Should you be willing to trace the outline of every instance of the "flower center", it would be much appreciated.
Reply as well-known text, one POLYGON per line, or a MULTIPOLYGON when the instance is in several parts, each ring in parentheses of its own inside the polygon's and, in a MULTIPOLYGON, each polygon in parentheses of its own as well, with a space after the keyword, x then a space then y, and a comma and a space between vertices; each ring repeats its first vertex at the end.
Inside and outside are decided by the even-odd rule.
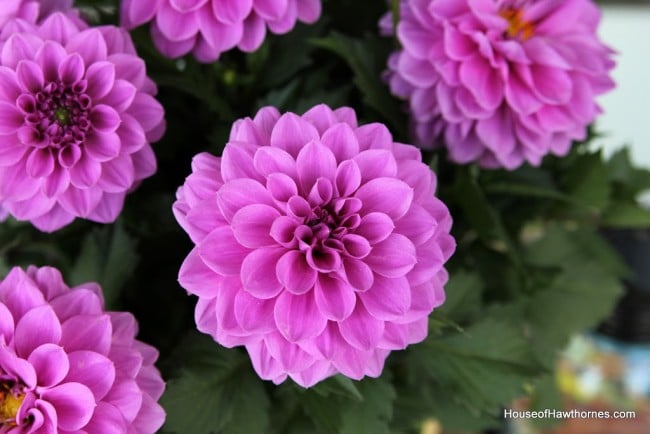
POLYGON ((16 418, 21 405, 25 397, 24 393, 17 391, 16 386, 12 387, 9 383, 4 382, 0 384, 0 427, 7 426, 16 426, 16 418))
POLYGON ((26 127, 20 137, 28 145, 39 147, 47 146, 59 149, 63 149, 70 145, 82 146, 86 135, 91 126, 89 114, 92 99, 85 93, 86 83, 82 81, 71 85, 66 85, 60 82, 51 82, 38 91, 31 93, 24 93, 18 97, 18 106, 24 114, 26 127))
POLYGON ((58 107, 54 112, 54 118, 55 116, 57 122, 62 125, 69 125, 70 123, 70 114, 69 112, 66 108, 62 107, 58 107))
POLYGON ((523 11, 520 9, 508 8, 499 12, 499 15, 503 18, 507 20, 508 24, 507 34, 511 37, 514 38, 518 37, 525 41, 526 40, 533 36, 534 28, 533 24, 523 18, 523 11))

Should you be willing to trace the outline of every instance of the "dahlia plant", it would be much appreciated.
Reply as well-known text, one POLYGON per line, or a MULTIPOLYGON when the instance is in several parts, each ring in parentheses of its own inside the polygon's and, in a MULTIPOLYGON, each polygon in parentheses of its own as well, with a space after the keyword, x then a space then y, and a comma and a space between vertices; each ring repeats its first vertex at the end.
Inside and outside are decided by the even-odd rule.
POLYGON ((572 334, 593 327, 607 315, 619 293, 624 267, 599 235, 601 227, 650 226, 650 215, 635 202, 639 191, 650 187, 650 173, 633 165, 624 150, 606 159, 590 140, 597 132, 598 96, 612 88, 613 50, 596 37, 600 12, 590 0, 397 0, 390 2, 370 0, 15 0, 0 2, 0 404, 0 433, 147 434, 265 433, 418 434, 439 422, 446 430, 473 432, 502 425, 502 409, 521 396, 543 408, 554 408, 554 359, 572 334))
MULTIPOLYGON (((408 99, 416 140, 423 148, 446 145, 451 159, 459 163, 477 161, 484 167, 517 168, 524 162, 538 166, 546 154, 565 156, 569 151, 573 141, 587 138, 586 128, 601 111, 595 100, 596 96, 612 89, 614 84, 609 75, 614 65, 611 49, 600 42, 596 34, 601 13, 590 0, 545 1, 509 0, 458 1, 436 0, 399 1, 399 18, 396 35, 402 49, 390 56, 388 80, 394 94, 408 99)), ((392 25, 391 16, 386 16, 382 22, 384 33, 389 33, 392 25)))
POLYGON ((354 111, 346 107, 335 110, 320 104, 300 116, 265 107, 253 117, 236 121, 221 158, 203 153, 193 159, 193 173, 178 191, 174 208, 175 216, 197 245, 183 263, 178 280, 188 291, 199 296, 195 316, 199 330, 210 334, 223 346, 245 345, 256 371, 263 378, 279 383, 289 377, 306 388, 338 372, 355 379, 380 375, 389 352, 423 340, 428 331, 428 314, 443 302, 447 274, 443 267, 456 245, 449 233, 452 221, 446 206, 435 197, 436 179, 415 147, 394 142, 388 129, 382 124, 358 125, 354 111))
POLYGON ((159 353, 154 348, 135 339, 138 324, 130 313, 104 311, 101 288, 95 283, 87 283, 71 288, 66 285, 57 269, 47 267, 30 267, 26 270, 14 267, 0 283, 0 313, 2 324, 0 339, 0 433, 92 433, 109 432, 116 433, 153 434, 164 422, 164 412, 157 402, 164 390, 164 383, 154 365, 159 353))
POLYGON ((155 172, 157 163, 149 142, 159 140, 164 130, 163 108, 154 97, 157 87, 146 75, 145 64, 137 55, 129 36, 123 29, 111 26, 89 28, 60 13, 55 13, 36 26, 17 18, 22 27, 5 40, 1 40, 0 77, 2 92, 0 99, 0 204, 17 219, 30 221, 39 229, 49 232, 59 229, 79 217, 105 223, 114 221, 120 213, 126 193, 155 172))

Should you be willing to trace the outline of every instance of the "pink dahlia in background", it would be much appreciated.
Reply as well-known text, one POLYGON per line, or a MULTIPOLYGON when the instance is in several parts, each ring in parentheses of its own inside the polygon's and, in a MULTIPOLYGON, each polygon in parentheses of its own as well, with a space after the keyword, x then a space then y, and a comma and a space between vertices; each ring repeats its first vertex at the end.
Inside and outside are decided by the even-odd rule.
MULTIPOLYGON (((390 57, 388 78, 394 94, 408 99, 418 145, 429 148, 445 143, 453 160, 461 164, 477 160, 483 167, 502 167, 513 169, 525 162, 538 166, 545 154, 564 155, 569 151, 572 141, 586 138, 586 128, 600 111, 594 97, 614 88, 609 74, 615 63, 611 59, 613 51, 600 42, 596 33, 600 17, 597 7, 589 0, 405 0, 400 3, 400 19, 396 32, 403 49, 390 57)), ((381 21, 385 31, 390 28, 390 17, 381 21)))
POLYGON ((4 26, 10 20, 18 18, 32 23, 36 23, 44 18, 57 11, 64 12, 72 11, 73 0, 3 0, 0 3, 0 28, 4 26))
POLYGON ((443 302, 447 274, 443 266, 456 247, 450 234, 451 218, 446 206, 435 197, 436 177, 422 161, 418 148, 395 142, 383 124, 358 125, 352 108, 334 110, 320 104, 301 116, 291 113, 280 115, 274 107, 262 108, 255 117, 236 121, 221 159, 202 152, 193 159, 193 172, 179 190, 173 209, 177 219, 196 245, 182 265, 179 276, 180 285, 199 297, 195 317, 199 330, 209 334, 223 346, 245 345, 260 377, 279 383, 289 377, 306 388, 338 372, 355 379, 380 375, 389 352, 423 340, 427 334, 428 314, 443 302))
POLYGON ((164 131, 163 108, 154 97, 157 88, 147 76, 144 61, 138 57, 126 30, 111 26, 81 29, 71 19, 57 12, 29 31, 14 33, 2 46, 0 57, 0 204, 17 219, 30 221, 39 229, 50 232, 70 223, 76 216, 103 223, 115 221, 122 208, 125 195, 140 181, 156 172, 156 161, 150 143, 159 139, 164 131))
POLYGON ((199 61, 210 62, 217 60, 221 53, 236 47, 247 52, 255 51, 262 43, 266 35, 267 29, 273 33, 282 34, 289 32, 298 21, 313 23, 319 18, 321 11, 321 0, 124 0, 121 6, 121 19, 124 26, 130 29, 153 20, 151 31, 155 45, 166 57, 175 58, 192 52, 199 61))
POLYGON ((100 287, 94 283, 83 284, 71 289, 64 283, 58 270, 48 267, 37 268, 33 266, 24 271, 16 266, 0 283, 0 433, 152 434, 164 423, 165 413, 157 403, 164 389, 164 383, 154 365, 158 355, 154 348, 135 339, 138 324, 131 314, 123 312, 104 312, 100 287))

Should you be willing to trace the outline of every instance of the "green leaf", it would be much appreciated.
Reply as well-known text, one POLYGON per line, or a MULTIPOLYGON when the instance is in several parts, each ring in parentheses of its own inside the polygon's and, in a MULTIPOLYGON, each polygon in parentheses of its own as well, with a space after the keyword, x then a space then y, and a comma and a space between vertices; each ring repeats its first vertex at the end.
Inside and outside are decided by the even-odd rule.
POLYGON ((522 328, 516 320, 511 322, 504 315, 497 319, 495 315, 490 315, 466 329, 465 333, 456 333, 436 339, 430 339, 415 350, 424 352, 423 356, 418 358, 425 365, 421 368, 438 384, 438 390, 431 392, 444 394, 444 407, 433 408, 434 415, 452 428, 462 427, 462 419, 449 416, 448 407, 450 402, 476 418, 481 420, 488 425, 492 424, 501 406, 522 393, 524 384, 539 373, 540 367, 531 357, 530 348, 524 336, 522 328))
POLYGON ((377 379, 367 379, 358 383, 358 388, 363 396, 363 402, 358 402, 350 403, 346 406, 342 415, 342 428, 339 434, 390 434, 389 422, 391 421, 393 412, 393 402, 396 397, 396 394, 391 382, 384 378, 377 379))
POLYGON ((164 430, 178 434, 235 434, 264 433, 268 431, 270 402, 261 380, 253 373, 247 357, 239 351, 222 348, 206 336, 189 339, 179 349, 185 356, 189 363, 181 368, 179 376, 169 381, 161 402, 167 413, 167 420, 164 430))
POLYGON ((386 42, 379 37, 368 35, 363 39, 349 37, 337 32, 332 32, 327 37, 311 40, 314 45, 327 49, 337 54, 345 60, 353 72, 355 77, 354 82, 360 90, 367 105, 379 113, 391 124, 392 130, 401 136, 405 136, 405 121, 398 104, 390 94, 387 87, 381 80, 381 72, 386 68, 385 61, 388 54, 386 42))
POLYGON ((106 306, 110 309, 115 307, 124 285, 135 270, 139 260, 137 249, 137 241, 128 234, 119 220, 112 226, 94 230, 87 235, 82 244, 80 252, 69 275, 69 280, 71 284, 75 285, 91 281, 96 281, 102 286, 106 306))
POLYGON ((620 279, 628 270, 611 248, 595 233, 583 228, 571 230, 559 225, 550 225, 541 239, 529 246, 525 253, 527 262, 554 270, 555 275, 549 283, 540 288, 527 299, 521 301, 524 307, 523 318, 527 325, 533 348, 539 360, 548 366, 552 366, 558 351, 564 347, 571 335, 594 326, 607 315, 620 295, 622 288, 620 279))
POLYGON ((463 216, 486 244, 492 246, 498 243, 504 247, 509 258, 518 269, 522 270, 522 264, 518 248, 509 234, 499 213, 488 200, 473 174, 465 167, 460 167, 457 172, 457 178, 452 188, 454 201, 460 206, 463 212, 463 216))
POLYGON ((604 162, 600 151, 597 152, 577 155, 571 165, 565 173, 563 182, 566 193, 580 203, 599 211, 603 209, 607 206, 609 200, 611 188, 609 181, 608 169, 604 162))
POLYGON ((635 228, 639 229, 644 228, 650 228, 650 211, 641 207, 634 203, 617 203, 615 202, 608 207, 603 213, 601 217, 601 224, 604 226, 614 228, 635 228))
POLYGON ((326 397, 313 390, 307 390, 302 397, 301 402, 305 412, 315 425, 319 433, 328 434, 338 434, 341 427, 341 418, 342 406, 340 400, 330 397, 326 397))
POLYGON ((362 401, 363 397, 356 385, 357 383, 353 381, 349 378, 342 375, 335 375, 314 386, 313 390, 318 393, 326 397, 330 395, 336 395, 353 399, 358 401, 362 401))
POLYGON ((436 312, 432 317, 442 314, 454 321, 459 322, 472 319, 478 315, 481 309, 481 301, 484 285, 477 273, 462 270, 453 273, 450 278, 449 282, 445 285, 445 292, 446 296, 445 303, 436 312))

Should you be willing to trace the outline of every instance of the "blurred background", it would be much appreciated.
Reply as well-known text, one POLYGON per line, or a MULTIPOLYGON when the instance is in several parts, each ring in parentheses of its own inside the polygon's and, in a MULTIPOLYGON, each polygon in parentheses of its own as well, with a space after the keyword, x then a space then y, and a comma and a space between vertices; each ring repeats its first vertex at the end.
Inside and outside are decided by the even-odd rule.
MULTIPOLYGON (((626 292, 609 318, 599 328, 574 337, 557 364, 556 379, 562 394, 556 402, 559 408, 589 411, 608 411, 612 417, 615 411, 633 412, 620 419, 570 419, 559 423, 548 420, 537 421, 517 419, 505 420, 502 434, 650 434, 650 231, 629 229, 604 232, 605 236, 621 255, 633 273, 625 283, 626 292)), ((599 1, 603 11, 603 19, 600 30, 601 38, 618 52, 617 65, 613 75, 619 87, 599 100, 605 113, 598 119, 596 130, 600 137, 594 142, 608 156, 627 146, 634 164, 650 168, 650 111, 647 106, 650 100, 650 0, 628 1, 599 1)), ((443 431, 432 421, 428 426, 423 427, 423 434, 433 434, 443 431)), ((517 401, 510 407, 515 410, 524 410, 531 407, 531 402, 517 401)), ((650 209, 650 194, 646 193, 638 199, 650 209)))

